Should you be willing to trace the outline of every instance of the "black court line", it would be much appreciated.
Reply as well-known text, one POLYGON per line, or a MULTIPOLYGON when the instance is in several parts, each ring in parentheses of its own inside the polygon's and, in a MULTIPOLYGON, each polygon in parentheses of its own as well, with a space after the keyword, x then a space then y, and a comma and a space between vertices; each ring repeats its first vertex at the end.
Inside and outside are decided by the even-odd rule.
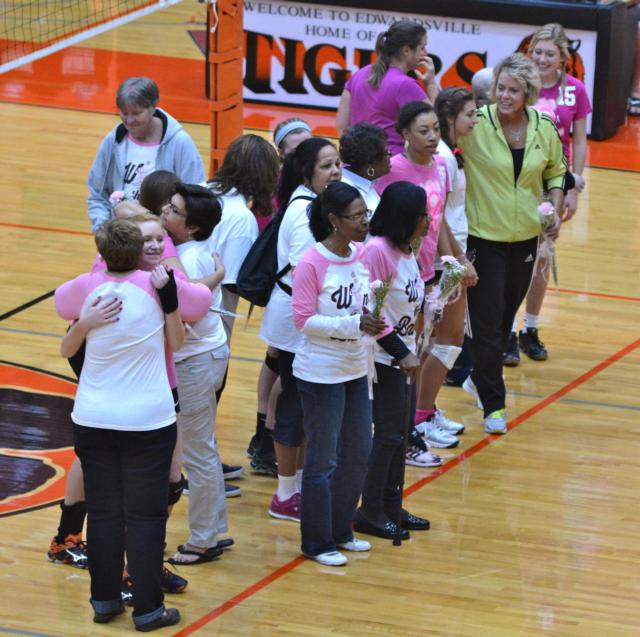
POLYGON ((0 316, 0 321, 3 321, 13 316, 18 313, 23 311, 53 296, 56 290, 54 289, 27 302, 1 315, 0 316))

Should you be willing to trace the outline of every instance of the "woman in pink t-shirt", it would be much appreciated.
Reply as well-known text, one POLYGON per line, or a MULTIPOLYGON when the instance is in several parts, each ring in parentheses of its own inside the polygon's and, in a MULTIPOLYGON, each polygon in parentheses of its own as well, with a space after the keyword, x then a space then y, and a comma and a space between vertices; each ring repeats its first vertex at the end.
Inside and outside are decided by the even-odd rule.
MULTIPOLYGON (((463 251, 454 236, 444 216, 447 196, 451 188, 445 160, 435 154, 441 137, 439 120, 433 106, 420 102, 411 102, 401 109, 396 127, 406 141, 405 154, 393 156, 391 172, 377 182, 377 188, 381 194, 389 184, 399 181, 408 181, 423 188, 426 193, 427 208, 431 218, 429 230, 419 246, 418 261, 428 293, 436 278, 434 265, 436 254, 460 257, 463 251)), ((416 411, 416 422, 419 431, 427 444, 439 448, 456 447, 460 443, 454 434, 460 432, 461 426, 442 417, 437 420, 428 418, 432 409, 416 411)), ((439 388, 443 381, 429 372, 442 366, 440 355, 429 354, 423 365, 418 393, 419 405, 424 391, 422 385, 439 388)), ((468 276, 469 284, 473 281, 475 274, 471 265, 468 276)))
MULTIPOLYGON (((566 74, 566 69, 569 58, 569 44, 563 27, 555 22, 542 27, 533 35, 529 48, 529 54, 538 69, 542 85, 536 108, 550 115, 555 122, 562 142, 564 154, 575 181, 575 187, 565 195, 564 204, 567 211, 563 221, 571 220, 577 209, 578 197, 586 185, 582 175, 585 165, 587 145, 587 117, 592 110, 584 84, 578 79, 566 74)), ((523 328, 517 337, 517 316, 510 339, 510 349, 505 352, 504 365, 514 366, 519 363, 518 347, 533 360, 541 361, 547 359, 548 353, 538 334, 538 322, 546 291, 549 275, 549 264, 544 258, 536 267, 527 296, 523 328)))
POLYGON ((358 70, 348 81, 340 99, 336 120, 336 127, 340 136, 347 127, 365 121, 387 131, 389 148, 394 154, 402 151, 403 139, 394 126, 400 108, 408 102, 416 100, 433 101, 439 91, 435 81, 435 67, 426 50, 427 35, 424 27, 408 20, 400 20, 392 24, 387 31, 380 33, 376 41, 377 61, 358 70), (420 67, 425 68, 425 72, 418 71, 420 67))

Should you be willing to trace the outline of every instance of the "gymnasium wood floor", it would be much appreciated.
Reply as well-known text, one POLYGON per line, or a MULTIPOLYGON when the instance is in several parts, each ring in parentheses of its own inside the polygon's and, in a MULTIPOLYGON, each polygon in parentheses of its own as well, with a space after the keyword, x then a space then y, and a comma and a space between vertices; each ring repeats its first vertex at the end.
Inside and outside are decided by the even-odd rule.
MULTIPOLYGON (((322 636, 536 637, 542 635, 569 637, 636 637, 640 632, 640 573, 637 440, 640 433, 639 324, 640 173, 591 167, 585 172, 588 185, 576 218, 564 228, 559 247, 560 289, 547 293, 541 329, 551 355, 546 363, 524 360, 518 368, 505 370, 509 392, 510 433, 496 440, 482 433, 480 412, 461 389, 443 388, 441 406, 468 427, 459 450, 445 451, 447 462, 440 470, 407 469, 407 508, 432 520, 432 529, 397 547, 374 538, 372 553, 353 556, 345 569, 327 569, 298 556, 298 526, 266 516, 275 480, 249 474, 238 482, 244 495, 228 501, 234 547, 218 562, 179 570, 191 583, 186 593, 166 599, 182 612, 182 624, 162 634, 322 636)), ((115 121, 113 114, 1 102, 0 226, 3 238, 0 254, 0 359, 0 390, 19 389, 34 393, 34 418, 38 394, 68 396, 71 386, 51 375, 71 376, 57 349, 66 325, 56 317, 51 298, 32 302, 89 267, 95 253, 85 213, 85 177, 101 138, 115 121)), ((129 616, 102 627, 91 623, 87 572, 47 563, 46 550, 59 520, 56 506, 16 513, 16 498, 1 500, 0 579, 0 634, 46 637, 133 634, 129 616)), ((229 384, 219 410, 219 442, 227 463, 249 464, 243 454, 255 421, 255 384, 264 349, 257 336, 259 313, 245 326, 241 320, 235 328, 229 384)), ((128 51, 168 22, 177 47, 189 48, 184 26, 193 8, 179 5, 86 43, 85 47, 105 48, 120 42, 128 51)), ((168 525, 168 548, 186 540, 186 499, 182 499, 168 525)), ((185 126, 206 158, 209 128, 199 123, 185 126)), ((70 458, 66 448, 48 461, 60 479, 70 458)), ((31 502, 61 496, 62 479, 47 492, 34 493, 31 502)), ((639 150, 634 133, 625 147, 630 163, 639 150)), ((1 429, 11 438, 11 422, 0 422, 1 429)), ((5 449, 2 455, 27 455, 5 449)))

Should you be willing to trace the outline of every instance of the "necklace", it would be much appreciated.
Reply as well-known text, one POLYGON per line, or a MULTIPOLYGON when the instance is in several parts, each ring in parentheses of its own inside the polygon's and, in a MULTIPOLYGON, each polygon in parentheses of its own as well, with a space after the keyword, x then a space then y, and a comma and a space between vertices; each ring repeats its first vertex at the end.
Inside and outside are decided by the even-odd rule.
POLYGON ((503 124, 502 125, 503 131, 515 140, 516 143, 519 143, 523 132, 523 122, 520 122, 515 129, 507 127, 503 124))

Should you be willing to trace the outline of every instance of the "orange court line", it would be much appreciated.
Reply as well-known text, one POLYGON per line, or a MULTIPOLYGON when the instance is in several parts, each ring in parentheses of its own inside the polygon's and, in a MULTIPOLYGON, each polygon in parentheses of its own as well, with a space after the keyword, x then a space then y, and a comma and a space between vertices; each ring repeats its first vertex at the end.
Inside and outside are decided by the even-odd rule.
MULTIPOLYGON (((296 568, 305 561, 304 557, 298 556, 282 566, 199 618, 171 637, 187 637, 233 608, 262 590, 296 568)), ((542 400, 515 418, 508 423, 508 430, 511 431, 595 376, 640 347, 640 339, 637 339, 565 385, 560 389, 542 400)), ((499 435, 488 435, 464 452, 449 461, 440 468, 432 472, 427 476, 415 482, 404 490, 403 497, 408 497, 439 477, 499 439, 504 437, 499 435)))
POLYGON ((0 222, 0 226, 11 228, 31 230, 59 233, 83 236, 93 236, 91 232, 71 230, 71 229, 36 226, 6 222, 0 222))

